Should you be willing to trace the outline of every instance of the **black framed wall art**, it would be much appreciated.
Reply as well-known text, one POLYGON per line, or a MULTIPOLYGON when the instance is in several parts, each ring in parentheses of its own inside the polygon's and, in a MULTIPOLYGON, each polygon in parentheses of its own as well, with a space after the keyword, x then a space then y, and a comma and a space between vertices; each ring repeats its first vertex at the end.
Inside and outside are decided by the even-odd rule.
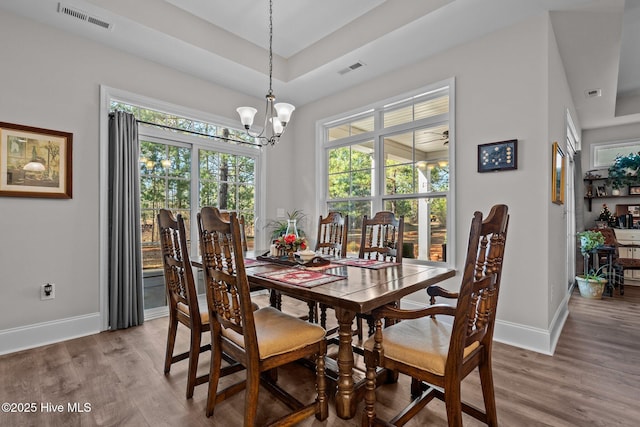
POLYGON ((478 145, 478 172, 490 172, 517 169, 517 139, 510 140, 478 145))

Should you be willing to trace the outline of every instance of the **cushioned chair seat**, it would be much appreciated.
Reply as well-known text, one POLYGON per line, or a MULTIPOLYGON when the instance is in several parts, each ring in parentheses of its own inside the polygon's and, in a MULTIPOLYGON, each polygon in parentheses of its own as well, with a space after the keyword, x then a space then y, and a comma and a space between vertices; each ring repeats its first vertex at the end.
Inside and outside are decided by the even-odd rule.
MULTIPOLYGON (((254 312, 254 319, 258 341, 259 352, 261 360, 272 356, 289 352, 293 350, 319 341, 323 339, 325 335, 325 331, 321 326, 304 321, 300 319, 289 316, 274 308, 270 307, 265 307, 254 312)), ((223 329, 222 334, 240 346, 244 348, 244 337, 231 329, 223 329)))
MULTIPOLYGON (((383 341, 384 357, 427 371, 440 376, 444 375, 446 361, 449 349, 449 343, 452 327, 448 324, 428 317, 419 319, 405 320, 383 329, 383 341)), ((479 342, 475 342, 464 349, 464 357, 468 356, 473 350, 479 346, 479 342)), ((375 343, 373 336, 364 343, 365 349, 372 350, 375 343)))
MULTIPOLYGON (((204 324, 209 323, 209 315, 206 303, 206 300, 203 306, 202 302, 200 306, 201 308, 200 313, 201 321, 204 324), (204 307, 204 309, 202 309, 202 307, 204 307)), ((189 316, 189 313, 188 306, 180 302, 178 302, 177 307, 178 310, 188 316, 189 316)))

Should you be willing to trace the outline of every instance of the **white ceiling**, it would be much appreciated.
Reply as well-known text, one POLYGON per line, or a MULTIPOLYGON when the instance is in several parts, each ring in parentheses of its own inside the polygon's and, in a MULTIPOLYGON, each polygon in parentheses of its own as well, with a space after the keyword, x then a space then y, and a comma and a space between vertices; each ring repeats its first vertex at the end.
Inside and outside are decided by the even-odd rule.
MULTIPOLYGON (((640 0, 627 0, 626 10, 623 0, 273 0, 274 91, 279 99, 299 106, 423 59, 496 30, 549 11, 581 124, 586 129, 640 121, 640 102, 635 102, 633 96, 640 100, 640 0), (363 67, 345 74, 338 73, 356 62, 365 63, 363 67), (587 98, 584 91, 601 88, 602 97, 587 98), (616 114, 618 91, 627 101, 616 114)), ((268 85, 268 0, 65 0, 61 3, 113 24, 110 30, 58 13, 58 0, 0 0, 0 8, 131 53, 247 94, 261 98, 268 85)))

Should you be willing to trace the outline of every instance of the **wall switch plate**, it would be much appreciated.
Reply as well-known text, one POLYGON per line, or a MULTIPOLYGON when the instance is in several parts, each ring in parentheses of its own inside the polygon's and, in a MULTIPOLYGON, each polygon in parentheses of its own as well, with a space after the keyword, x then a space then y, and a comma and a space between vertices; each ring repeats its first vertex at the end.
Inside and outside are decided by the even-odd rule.
POLYGON ((40 294, 40 296, 41 300, 45 300, 54 299, 55 297, 55 284, 53 283, 49 283, 41 285, 40 294), (49 292, 47 292, 48 286, 52 287, 51 288, 49 292))

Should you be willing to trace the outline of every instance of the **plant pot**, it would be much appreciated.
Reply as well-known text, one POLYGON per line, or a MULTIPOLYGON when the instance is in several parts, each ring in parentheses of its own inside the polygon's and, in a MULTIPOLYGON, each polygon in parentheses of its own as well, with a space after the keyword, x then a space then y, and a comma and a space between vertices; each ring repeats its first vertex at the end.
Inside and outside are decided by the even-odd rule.
POLYGON ((586 279, 582 276, 576 276, 577 281, 579 290, 582 297, 593 299, 601 299, 604 289, 607 280, 603 278, 597 279, 586 279))

